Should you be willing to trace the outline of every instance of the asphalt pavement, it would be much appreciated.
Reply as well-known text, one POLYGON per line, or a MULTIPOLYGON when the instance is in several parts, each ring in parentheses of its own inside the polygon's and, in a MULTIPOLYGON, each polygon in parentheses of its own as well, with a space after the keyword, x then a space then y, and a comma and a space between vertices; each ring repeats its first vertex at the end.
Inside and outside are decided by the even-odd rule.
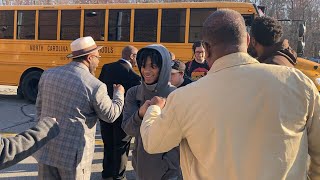
MULTIPOLYGON (((36 122, 34 120, 36 111, 35 106, 27 101, 20 99, 16 96, 17 86, 0 86, 0 116, 1 114, 0 123, 0 132, 1 136, 13 136, 18 133, 23 131, 35 125, 36 122)), ((0 179, 11 180, 37 180, 37 161, 33 157, 29 157, 17 164, 6 169, 0 171, 0 179)), ((100 128, 98 123, 96 134, 96 141, 94 159, 92 163, 92 169, 91 180, 100 180, 101 178, 102 165, 103 153, 103 144, 101 139, 100 128)), ((135 177, 131 163, 131 150, 127 167, 127 180, 135 180, 135 177)))

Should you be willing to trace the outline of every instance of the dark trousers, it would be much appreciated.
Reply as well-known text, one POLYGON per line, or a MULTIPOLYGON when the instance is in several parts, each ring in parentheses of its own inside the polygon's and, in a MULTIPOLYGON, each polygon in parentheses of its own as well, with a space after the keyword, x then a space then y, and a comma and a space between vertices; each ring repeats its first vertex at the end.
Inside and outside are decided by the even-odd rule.
POLYGON ((128 159, 131 137, 124 132, 121 127, 122 119, 122 115, 113 123, 107 123, 103 121, 100 121, 102 139, 104 144, 104 154, 103 165, 102 178, 106 179, 115 180, 122 179, 122 180, 126 179, 125 174, 126 167, 128 159))

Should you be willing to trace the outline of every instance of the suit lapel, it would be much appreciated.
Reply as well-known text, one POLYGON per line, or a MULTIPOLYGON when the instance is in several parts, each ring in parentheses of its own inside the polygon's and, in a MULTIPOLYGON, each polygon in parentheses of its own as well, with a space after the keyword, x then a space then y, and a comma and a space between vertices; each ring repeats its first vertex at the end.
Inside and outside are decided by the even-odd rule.
POLYGON ((130 65, 126 62, 124 60, 120 59, 119 61, 118 59, 118 63, 127 68, 130 68, 131 69, 130 65))

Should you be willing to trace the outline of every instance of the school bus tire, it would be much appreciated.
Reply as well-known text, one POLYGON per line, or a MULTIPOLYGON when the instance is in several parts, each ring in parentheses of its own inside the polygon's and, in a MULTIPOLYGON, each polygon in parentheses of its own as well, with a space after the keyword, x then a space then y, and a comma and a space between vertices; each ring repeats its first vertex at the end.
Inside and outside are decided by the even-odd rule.
POLYGON ((17 91, 17 96, 19 99, 23 99, 24 97, 21 86, 18 86, 17 91))
POLYGON ((40 78, 42 74, 42 72, 40 71, 33 71, 26 74, 26 75, 23 79, 21 89, 22 87, 23 96, 24 94, 25 99, 33 103, 37 102, 36 101, 37 96, 38 92, 38 85, 40 78))

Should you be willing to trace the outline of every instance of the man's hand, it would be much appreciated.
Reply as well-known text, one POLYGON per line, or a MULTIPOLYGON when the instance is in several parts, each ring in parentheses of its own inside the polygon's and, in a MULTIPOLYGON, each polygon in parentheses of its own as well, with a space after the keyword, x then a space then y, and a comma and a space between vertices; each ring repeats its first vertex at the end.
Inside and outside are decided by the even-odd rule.
POLYGON ((117 91, 123 94, 125 93, 125 91, 124 87, 120 84, 114 84, 113 86, 114 92, 118 92, 117 91))
POLYGON ((162 97, 156 96, 151 99, 151 104, 149 105, 156 105, 160 107, 162 110, 164 108, 166 101, 166 99, 162 97))
POLYGON ((139 112, 138 113, 140 114, 138 114, 141 119, 143 118, 147 110, 150 105, 151 100, 150 102, 150 100, 146 100, 144 104, 139 108, 139 112))
POLYGON ((40 120, 45 121, 50 121, 55 123, 58 124, 58 120, 57 122, 56 118, 48 117, 44 117, 39 120, 42 121, 40 120))

